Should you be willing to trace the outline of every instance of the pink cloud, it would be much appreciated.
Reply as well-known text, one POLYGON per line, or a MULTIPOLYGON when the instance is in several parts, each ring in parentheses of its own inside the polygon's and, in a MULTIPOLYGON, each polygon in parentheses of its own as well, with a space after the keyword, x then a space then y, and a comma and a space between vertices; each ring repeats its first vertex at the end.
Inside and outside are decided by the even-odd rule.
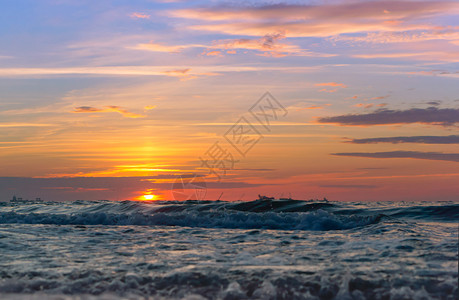
POLYGON ((144 50, 156 52, 160 52, 177 53, 181 51, 186 48, 188 47, 186 46, 173 46, 155 43, 153 42, 149 42, 151 43, 143 43, 139 44, 135 47, 133 48, 140 50, 144 50))
POLYGON ((130 15, 131 18, 144 19, 149 19, 150 17, 150 15, 142 13, 136 12, 132 13, 130 15))
POLYGON ((379 100, 384 99, 389 97, 391 95, 387 95, 383 96, 380 96, 371 98, 371 100, 379 100))
POLYGON ((200 8, 176 10, 171 12, 172 16, 210 22, 207 24, 191 26, 192 29, 223 32, 229 34, 240 35, 263 36, 268 33, 283 33, 290 37, 325 37, 347 33, 372 32, 396 32, 412 30, 436 29, 430 24, 425 22, 425 18, 443 14, 453 14, 459 10, 459 3, 451 1, 388 1, 350 2, 346 1, 338 4, 306 5, 278 4, 240 7, 232 6, 220 6, 208 8, 200 8))
POLYGON ((317 86, 327 86, 336 87, 347 88, 347 86, 346 85, 342 83, 330 82, 326 82, 324 83, 318 83, 314 85, 317 86))
POLYGON ((102 108, 98 108, 87 106, 82 106, 78 107, 75 107, 73 111, 71 112, 76 113, 89 113, 110 112, 117 112, 124 116, 124 117, 131 118, 140 118, 145 117, 145 116, 138 114, 133 113, 126 110, 118 106, 109 106, 102 108))
POLYGON ((205 51, 201 54, 203 55, 208 56, 221 56, 222 51, 221 53, 221 51, 214 50, 212 51, 205 51))
POLYGON ((353 57, 359 58, 370 59, 381 58, 404 59, 424 60, 433 61, 442 61, 455 62, 459 62, 459 51, 455 50, 451 51, 425 51, 417 52, 415 49, 411 52, 402 52, 386 53, 388 52, 381 53, 361 54, 353 55, 353 57))
POLYGON ((263 52, 257 55, 277 57, 281 57, 289 55, 304 56, 314 56, 323 57, 336 56, 333 54, 316 53, 305 49, 303 49, 296 45, 282 42, 280 41, 286 38, 284 34, 276 33, 278 34, 267 34, 260 38, 256 39, 243 38, 239 39, 230 39, 215 41, 210 48, 215 49, 233 50, 232 54, 237 53, 233 49, 251 50, 263 52))

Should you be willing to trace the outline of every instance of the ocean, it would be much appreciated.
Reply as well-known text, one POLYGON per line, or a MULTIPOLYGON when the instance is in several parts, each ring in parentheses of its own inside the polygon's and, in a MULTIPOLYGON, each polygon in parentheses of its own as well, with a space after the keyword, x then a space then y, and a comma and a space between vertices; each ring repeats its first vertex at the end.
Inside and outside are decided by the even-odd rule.
POLYGON ((258 200, 249 202, 201 201, 158 201, 154 202, 112 201, 39 202, 22 203, 0 202, 0 299, 276 299, 458 299, 458 234, 459 204, 451 202, 396 202, 360 203, 283 200, 258 200))

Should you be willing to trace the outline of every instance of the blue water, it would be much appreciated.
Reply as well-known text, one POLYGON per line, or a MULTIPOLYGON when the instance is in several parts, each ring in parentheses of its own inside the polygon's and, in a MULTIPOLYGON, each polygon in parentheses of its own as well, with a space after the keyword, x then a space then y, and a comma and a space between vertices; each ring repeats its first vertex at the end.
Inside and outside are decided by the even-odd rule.
POLYGON ((149 297, 156 299, 458 299, 458 234, 459 204, 450 202, 408 203, 363 203, 315 202, 288 200, 261 200, 249 202, 221 202, 203 201, 142 203, 138 202, 85 201, 40 203, 0 203, 0 299, 143 299, 149 297))

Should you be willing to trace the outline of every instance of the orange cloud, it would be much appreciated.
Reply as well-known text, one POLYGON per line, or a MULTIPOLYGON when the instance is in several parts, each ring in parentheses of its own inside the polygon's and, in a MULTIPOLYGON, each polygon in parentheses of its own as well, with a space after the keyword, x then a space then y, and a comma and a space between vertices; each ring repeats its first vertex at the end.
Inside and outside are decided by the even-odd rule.
POLYGON ((171 76, 184 76, 192 69, 186 68, 188 69, 181 69, 166 71, 162 72, 165 74, 167 74, 171 76))
POLYGON ((331 82, 327 82, 325 83, 318 83, 314 85, 317 86, 327 86, 336 87, 347 88, 347 86, 346 85, 342 83, 331 82))
POLYGON ((325 92, 332 93, 337 92, 337 89, 322 89, 318 91, 321 92, 325 92))
POLYGON ((136 12, 132 13, 130 15, 131 18, 145 19, 149 19, 150 17, 150 15, 142 13, 136 12))
POLYGON ((124 117, 131 118, 140 118, 145 117, 145 116, 138 114, 133 113, 126 110, 118 106, 108 106, 102 109, 88 106, 81 106, 79 107, 75 107, 73 113, 88 113, 109 112, 117 112, 124 116, 124 117))
POLYGON ((370 104, 363 103, 359 103, 352 106, 357 107, 361 107, 366 109, 370 108, 374 106, 374 104, 368 103, 370 104))
POLYGON ((322 109, 325 107, 321 106, 312 105, 312 106, 301 108, 296 109, 296 111, 306 110, 317 109, 322 109))
POLYGON ((379 100, 384 99, 389 97, 389 95, 384 95, 386 96, 380 96, 371 98, 371 100, 379 100))
POLYGON ((213 50, 215 51, 207 51, 209 52, 204 51, 202 54, 202 55, 211 56, 221 56, 221 51, 213 50))
POLYGON ((165 45, 151 42, 149 43, 143 43, 139 44, 135 47, 133 48, 140 50, 144 50, 156 52, 161 52, 176 53, 180 52, 184 49, 188 47, 186 46, 173 46, 165 45))

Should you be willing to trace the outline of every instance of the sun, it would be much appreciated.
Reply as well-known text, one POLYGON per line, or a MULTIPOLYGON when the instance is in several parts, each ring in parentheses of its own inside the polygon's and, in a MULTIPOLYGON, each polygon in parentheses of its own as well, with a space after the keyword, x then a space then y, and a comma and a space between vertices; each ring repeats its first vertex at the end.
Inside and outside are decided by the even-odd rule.
POLYGON ((149 194, 148 195, 144 195, 141 197, 145 200, 155 200, 156 196, 157 195, 149 194))

